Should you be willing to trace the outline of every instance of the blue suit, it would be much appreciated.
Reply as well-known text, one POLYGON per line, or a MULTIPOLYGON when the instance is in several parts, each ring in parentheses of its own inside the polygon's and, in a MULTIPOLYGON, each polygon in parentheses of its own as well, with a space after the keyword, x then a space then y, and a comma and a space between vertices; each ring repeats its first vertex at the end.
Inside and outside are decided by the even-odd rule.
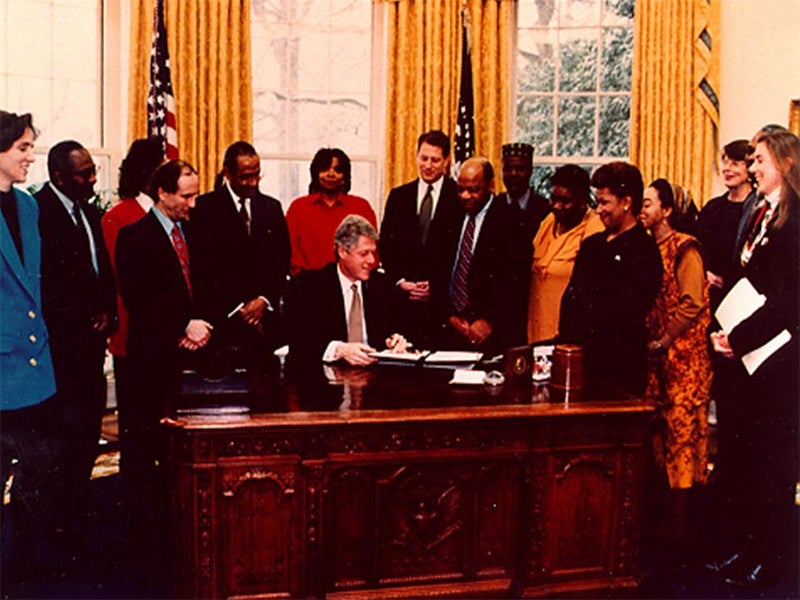
POLYGON ((24 266, 21 261, 5 219, 0 218, 0 331, 0 409, 4 411, 18 409, 39 404, 55 393, 56 389, 52 362, 48 341, 48 334, 42 313, 40 278, 40 240, 38 228, 38 208, 34 198, 19 189, 14 189, 17 205, 24 260, 24 266))

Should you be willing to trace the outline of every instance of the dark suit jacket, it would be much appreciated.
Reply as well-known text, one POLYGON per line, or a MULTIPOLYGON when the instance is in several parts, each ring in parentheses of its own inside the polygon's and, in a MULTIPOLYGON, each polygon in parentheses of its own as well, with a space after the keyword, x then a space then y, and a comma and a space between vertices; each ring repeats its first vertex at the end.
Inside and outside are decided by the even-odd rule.
POLYGON ((194 277, 198 285, 196 297, 199 306, 212 322, 222 319, 240 302, 245 302, 259 296, 266 297, 274 309, 278 310, 289 269, 290 249, 287 225, 279 201, 261 193, 251 199, 250 235, 249 237, 227 188, 223 187, 197 198, 196 205, 191 214, 194 250, 197 266, 194 277))
MULTIPOLYGON (((347 324, 343 297, 337 273, 338 263, 331 263, 322 269, 303 272, 293 279, 287 299, 291 359, 293 363, 300 365, 319 365, 327 344, 333 340, 347 341, 347 324)), ((368 341, 371 346, 377 349, 384 348, 386 338, 395 332, 392 322, 396 292, 391 282, 379 272, 373 272, 369 280, 362 283, 364 307, 368 341)))
POLYGON ((459 233, 463 211, 458 200, 456 183, 451 179, 446 177, 443 182, 440 196, 437 202, 425 244, 423 244, 419 228, 419 220, 417 206, 417 195, 418 179, 391 190, 386 203, 384 216, 381 225, 379 248, 382 264, 389 279, 394 283, 403 278, 409 281, 429 280, 432 272, 432 266, 459 233))
MULTIPOLYGON (((179 341, 189 321, 197 315, 181 271, 180 263, 171 241, 153 212, 158 209, 154 208, 138 222, 121 229, 117 241, 116 260, 120 291, 129 314, 128 356, 133 360, 153 363, 163 359, 174 360, 179 341)), ((189 250, 192 278, 194 258, 190 223, 184 223, 183 231, 189 250)))
MULTIPOLYGON (((531 190, 525 210, 521 211, 512 207, 509 211, 512 224, 513 246, 513 266, 517 268, 517 274, 515 279, 517 285, 509 298, 508 309, 513 312, 515 345, 522 345, 526 343, 527 311, 529 299, 529 291, 533 252, 533 240, 543 219, 550 211, 549 201, 531 190)), ((508 197, 506 192, 498 196, 497 201, 508 205, 508 197)))
POLYGON ((94 205, 86 204, 83 209, 95 246, 98 272, 94 272, 89 251, 71 216, 48 184, 34 195, 39 205, 39 227, 41 238, 41 277, 43 310, 50 337, 51 350, 59 388, 86 373, 101 373, 108 331, 96 332, 93 327, 94 319, 101 313, 107 313, 113 325, 116 307, 114 278, 100 225, 101 213, 94 205))
MULTIPOLYGON (((511 345, 513 336, 511 314, 507 307, 509 295, 519 284, 517 280, 518 272, 512 267, 513 238, 508 234, 512 224, 508 206, 493 198, 478 236, 468 275, 469 306, 463 316, 470 322, 480 319, 488 320, 494 331, 484 344, 483 351, 503 351, 511 345)), ((452 239, 444 255, 445 259, 439 263, 435 277, 431 281, 433 301, 440 318, 441 327, 447 332, 446 323, 449 317, 456 314, 449 295, 450 279, 457 258, 462 223, 459 223, 459 235, 452 239)), ((446 344, 452 344, 452 339, 445 335, 446 344)))

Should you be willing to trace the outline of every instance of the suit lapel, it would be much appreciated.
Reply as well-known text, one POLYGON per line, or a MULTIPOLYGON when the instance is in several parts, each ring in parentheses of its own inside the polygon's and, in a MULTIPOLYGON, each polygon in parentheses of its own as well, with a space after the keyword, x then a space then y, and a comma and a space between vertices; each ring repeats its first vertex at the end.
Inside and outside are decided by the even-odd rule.
POLYGON ((23 265, 12 239, 10 231, 4 219, 0 218, 0 227, 2 227, 2 236, 0 236, 0 250, 10 270, 34 300, 36 296, 35 291, 38 280, 38 270, 40 262, 40 245, 38 241, 38 225, 35 212, 31 203, 26 201, 22 196, 15 191, 23 252, 25 259, 25 264, 23 265), (24 225, 33 223, 34 227, 24 225))

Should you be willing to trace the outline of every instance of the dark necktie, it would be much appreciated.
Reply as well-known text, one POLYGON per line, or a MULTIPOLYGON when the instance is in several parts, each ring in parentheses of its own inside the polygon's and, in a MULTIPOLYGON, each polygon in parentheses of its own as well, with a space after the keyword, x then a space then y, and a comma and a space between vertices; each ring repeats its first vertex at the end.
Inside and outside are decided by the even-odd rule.
POLYGON ((174 224, 171 233, 171 239, 180 263, 182 274, 188 291, 191 298, 192 293, 190 273, 188 249, 183 236, 177 224, 174 224))
POLYGON ((92 255, 88 232, 81 215, 82 211, 80 202, 73 202, 72 211, 78 235, 81 252, 86 260, 88 260, 94 271, 94 265, 92 259, 92 255))
POLYGON ((467 224, 461 240, 458 259, 451 286, 451 297, 453 305, 458 312, 462 314, 468 305, 469 301, 467 285, 468 277, 472 256, 472 249, 474 237, 476 219, 473 215, 469 215, 467 224))
POLYGON ((419 220, 420 229, 422 244, 426 243, 428 233, 432 216, 432 210, 433 200, 432 196, 433 186, 429 184, 427 191, 424 196, 420 207, 419 220))
POLYGON ((249 215, 246 208, 246 198, 240 198, 239 200, 240 204, 239 213, 240 218, 248 234, 250 233, 250 220, 249 215))
POLYGON ((8 192, 0 192, 0 209, 2 209, 2 214, 5 219, 8 228, 22 264, 24 264, 24 258, 18 214, 16 199, 12 190, 8 192))
POLYGON ((364 341, 363 336, 363 311, 361 299, 357 284, 353 283, 351 289, 353 294, 350 309, 348 327, 348 342, 355 342, 360 343, 364 341))

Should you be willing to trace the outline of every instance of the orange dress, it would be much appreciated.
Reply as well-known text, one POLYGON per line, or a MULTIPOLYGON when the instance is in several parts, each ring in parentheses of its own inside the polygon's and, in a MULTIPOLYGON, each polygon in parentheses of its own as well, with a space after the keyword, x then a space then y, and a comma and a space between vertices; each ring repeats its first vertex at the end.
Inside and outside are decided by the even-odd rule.
POLYGON ((708 291, 698 241, 690 236, 676 231, 659 243, 664 269, 664 276, 661 291, 648 317, 648 326, 651 340, 667 338, 666 352, 650 359, 646 397, 654 401, 658 408, 658 423, 654 441, 656 463, 665 468, 671 489, 683 489, 706 482, 708 458, 708 408, 712 373, 707 344, 707 330, 709 323, 708 291))

